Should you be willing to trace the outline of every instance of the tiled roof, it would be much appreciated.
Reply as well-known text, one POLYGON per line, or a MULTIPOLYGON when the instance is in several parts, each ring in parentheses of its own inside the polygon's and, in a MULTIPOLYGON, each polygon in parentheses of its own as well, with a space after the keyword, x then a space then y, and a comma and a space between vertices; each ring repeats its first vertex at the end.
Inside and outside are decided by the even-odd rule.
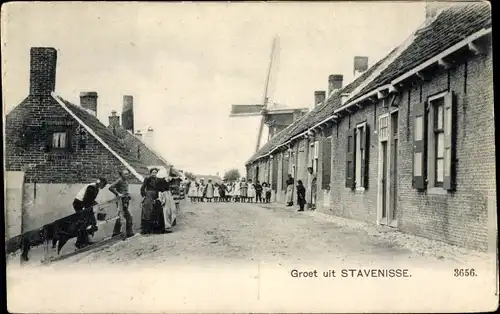
POLYGON ((315 108, 299 120, 278 134, 249 159, 247 164, 252 162, 260 156, 267 154, 271 150, 333 115, 334 111, 341 106, 341 93, 354 93, 357 95, 350 95, 352 99, 367 93, 385 84, 438 54, 476 32, 491 26, 491 11, 489 3, 479 3, 458 4, 454 5, 440 13, 434 21, 418 31, 408 46, 404 47, 402 51, 398 51, 401 46, 391 51, 388 55, 371 67, 350 84, 334 94, 324 103, 315 108), (381 66, 387 61, 391 62, 385 68, 381 66), (380 68, 381 72, 377 74, 373 72, 380 68), (360 86, 366 81, 366 86, 360 86), (390 61, 391 56, 396 58, 390 61), (354 91, 360 87, 360 91, 354 91), (375 75, 373 79, 368 78, 375 75))
POLYGON ((115 152, 125 160, 133 168, 141 175, 146 176, 149 174, 148 168, 144 165, 136 158, 129 153, 127 149, 123 146, 115 136, 108 130, 106 126, 99 121, 98 118, 89 113, 79 106, 75 105, 59 96, 57 96, 67 107, 73 113, 81 120, 90 128, 115 152))
POLYGON ((418 35, 410 45, 384 70, 370 83, 359 93, 361 95, 371 91, 387 83, 443 51, 482 29, 491 27, 491 9, 489 3, 477 2, 479 3, 457 4, 441 12, 433 22, 425 28, 419 31, 418 35))

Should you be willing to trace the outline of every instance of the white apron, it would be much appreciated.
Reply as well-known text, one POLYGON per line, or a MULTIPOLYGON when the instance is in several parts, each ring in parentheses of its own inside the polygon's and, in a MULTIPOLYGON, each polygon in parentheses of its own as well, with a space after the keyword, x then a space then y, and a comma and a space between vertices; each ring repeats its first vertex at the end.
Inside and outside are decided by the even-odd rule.
POLYGON ((170 191, 166 191, 159 193, 159 199, 162 205, 164 214, 165 224, 165 228, 170 228, 174 225, 172 225, 176 219, 177 215, 177 207, 170 191))

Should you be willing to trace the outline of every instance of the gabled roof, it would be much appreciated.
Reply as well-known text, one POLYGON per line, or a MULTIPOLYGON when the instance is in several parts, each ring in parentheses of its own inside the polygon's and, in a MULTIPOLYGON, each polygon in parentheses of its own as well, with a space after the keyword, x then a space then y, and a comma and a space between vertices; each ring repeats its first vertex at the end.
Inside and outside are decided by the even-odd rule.
POLYGON ((126 148, 122 146, 118 139, 107 129, 107 127, 94 116, 79 106, 73 104, 54 93, 52 93, 52 97, 65 109, 93 136, 124 164, 138 180, 142 181, 144 177, 149 174, 148 168, 128 152, 126 148))
POLYGON ((248 164, 265 155, 274 149, 332 116, 342 105, 341 94, 350 94, 348 102, 363 96, 423 63, 475 33, 491 27, 491 11, 489 3, 479 3, 456 4, 444 10, 435 17, 429 20, 402 44, 393 50, 385 57, 367 70, 361 76, 345 87, 331 95, 327 100, 315 108, 282 132, 280 137, 276 136, 249 159, 248 164))
POLYGON ((365 94, 387 83, 417 66, 473 34, 483 29, 491 28, 491 8, 489 3, 485 2, 476 2, 478 3, 455 4, 444 10, 426 27, 420 30, 418 34, 411 44, 377 77, 360 92, 360 94, 365 94))

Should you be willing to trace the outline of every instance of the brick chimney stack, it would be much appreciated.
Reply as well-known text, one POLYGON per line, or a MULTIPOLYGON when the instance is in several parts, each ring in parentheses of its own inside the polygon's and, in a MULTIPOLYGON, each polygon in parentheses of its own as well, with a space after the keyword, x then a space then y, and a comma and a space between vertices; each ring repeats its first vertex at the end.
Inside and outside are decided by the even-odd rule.
POLYGON ((430 1, 426 3, 425 8, 425 15, 426 19, 432 18, 436 16, 438 13, 440 11, 455 4, 454 2, 444 2, 434 1, 430 1))
POLYGON ((354 79, 356 79, 361 73, 365 72, 368 68, 368 57, 364 56, 355 56, 354 59, 353 69, 354 79))
POLYGON ((326 96, 326 92, 324 91, 315 91, 314 94, 314 106, 316 107, 325 100, 326 96))
POLYGON ((120 118, 115 110, 114 110, 112 111, 111 112, 111 116, 109 116, 109 126, 116 127, 120 125, 120 118))
POLYGON ((333 74, 329 76, 328 81, 328 95, 331 95, 332 92, 336 90, 341 89, 343 86, 343 75, 337 74, 333 74))
POLYGON ((122 125, 124 129, 134 134, 134 119, 133 100, 133 96, 129 95, 124 95, 123 98, 122 120, 122 125))
POLYGON ((88 112, 94 115, 95 117, 97 114, 97 102, 98 96, 97 92, 81 92, 80 95, 80 106, 86 110, 88 112))
POLYGON ((56 71, 57 61, 57 49, 50 47, 32 47, 30 50, 30 95, 35 96, 47 96, 51 94, 51 92, 55 91, 56 71))

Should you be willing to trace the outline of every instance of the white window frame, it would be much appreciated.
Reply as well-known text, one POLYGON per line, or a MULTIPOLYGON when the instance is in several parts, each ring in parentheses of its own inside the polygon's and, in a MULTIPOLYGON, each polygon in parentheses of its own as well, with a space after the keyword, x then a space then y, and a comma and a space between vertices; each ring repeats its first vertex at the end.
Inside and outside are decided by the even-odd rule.
POLYGON ((67 132, 55 132, 53 133, 52 134, 52 148, 55 149, 66 149, 67 145, 67 136, 68 136, 67 132), (59 143, 58 145, 55 143, 59 143))
POLYGON ((356 190, 361 191, 365 191, 364 186, 360 182, 365 179, 361 175, 361 169, 365 161, 366 157, 366 148, 363 152, 363 157, 361 151, 361 147, 360 130, 364 131, 363 132, 363 136, 366 136, 366 122, 356 124, 355 133, 355 184, 356 190))
MULTIPOLYGON (((445 96, 449 93, 449 91, 445 91, 427 98, 427 104, 427 150, 427 184, 429 192, 437 194, 442 194, 446 192, 441 184, 437 184, 436 179, 437 174, 436 169, 436 157, 437 149, 436 144, 437 138, 435 135, 435 104, 437 100, 442 100, 443 112, 443 135, 447 130, 446 125, 446 121, 444 121, 444 100, 445 96)), ((443 166, 443 173, 442 175, 444 179, 444 163, 443 166)))

